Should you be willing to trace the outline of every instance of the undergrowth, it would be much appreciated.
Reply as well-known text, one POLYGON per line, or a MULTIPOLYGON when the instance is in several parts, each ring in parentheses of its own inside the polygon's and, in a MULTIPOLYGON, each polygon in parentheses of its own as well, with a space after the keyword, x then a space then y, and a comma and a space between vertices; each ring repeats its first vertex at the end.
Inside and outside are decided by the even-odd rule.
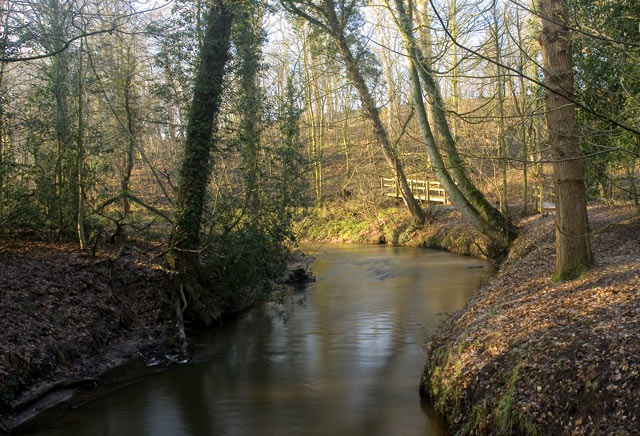
POLYGON ((393 201, 387 200, 379 204, 363 199, 339 199, 329 202, 320 204, 311 210, 304 220, 298 222, 295 231, 299 240, 376 244, 384 243, 397 245, 444 249, 456 253, 473 255, 478 257, 491 258, 493 253, 488 239, 465 222, 458 213, 449 206, 433 205, 426 209, 427 221, 424 225, 418 226, 414 223, 405 208, 393 201))

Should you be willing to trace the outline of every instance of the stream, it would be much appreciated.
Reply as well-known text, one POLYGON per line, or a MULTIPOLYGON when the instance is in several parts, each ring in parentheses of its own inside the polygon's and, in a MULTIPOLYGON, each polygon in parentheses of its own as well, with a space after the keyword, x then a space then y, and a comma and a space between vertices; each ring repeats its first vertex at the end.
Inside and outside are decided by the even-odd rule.
POLYGON ((365 436, 446 435, 444 423, 418 395, 418 384, 424 362, 423 343, 447 314, 461 307, 477 287, 492 274, 492 268, 484 261, 440 251, 406 247, 308 244, 302 250, 317 258, 311 267, 318 280, 288 294, 283 305, 269 304, 249 311, 222 326, 197 336, 194 358, 186 364, 173 366, 163 372, 126 387, 68 413, 36 435, 63 436, 210 436, 283 436, 288 435, 365 436))

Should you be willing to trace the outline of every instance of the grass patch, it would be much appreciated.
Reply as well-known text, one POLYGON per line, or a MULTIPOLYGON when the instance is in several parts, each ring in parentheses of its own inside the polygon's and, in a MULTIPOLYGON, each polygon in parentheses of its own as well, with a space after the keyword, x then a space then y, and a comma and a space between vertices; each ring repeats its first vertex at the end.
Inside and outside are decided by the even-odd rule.
POLYGON ((536 436, 538 433, 535 427, 515 406, 515 385, 519 377, 519 367, 515 366, 507 383, 506 393, 500 399, 497 406, 496 417, 496 434, 501 435, 517 435, 536 436))
POLYGON ((363 243, 373 244, 382 243, 391 243, 395 245, 442 249, 462 254, 467 254, 483 257, 492 252, 487 246, 489 240, 470 226, 454 210, 447 206, 432 206, 429 210, 429 221, 423 226, 416 226, 405 209, 389 202, 376 203, 362 199, 353 199, 349 200, 337 200, 321 204, 310 210, 309 214, 296 225, 295 232, 299 240, 363 243))

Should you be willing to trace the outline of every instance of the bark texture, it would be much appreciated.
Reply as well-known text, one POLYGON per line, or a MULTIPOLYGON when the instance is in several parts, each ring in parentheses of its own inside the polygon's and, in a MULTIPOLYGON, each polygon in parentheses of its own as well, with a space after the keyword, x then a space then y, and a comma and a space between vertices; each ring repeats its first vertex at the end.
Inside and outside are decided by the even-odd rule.
POLYGON ((215 119, 220 107, 225 67, 229 54, 229 42, 232 20, 232 14, 223 1, 212 1, 207 20, 199 65, 196 75, 193 97, 187 129, 187 135, 177 195, 175 215, 175 225, 170 242, 174 250, 174 262, 173 267, 182 272, 197 269, 197 251, 200 247, 200 231, 205 202, 205 195, 212 168, 211 156, 214 145, 213 139, 215 119))
POLYGON ((591 248, 586 202, 583 167, 580 155, 580 139, 576 116, 576 108, 566 97, 573 98, 574 80, 570 30, 563 24, 568 22, 566 0, 540 0, 539 7, 542 28, 541 39, 546 84, 556 92, 546 92, 546 118, 553 165, 556 208, 556 263, 553 277, 555 281, 572 279, 580 275, 592 265, 593 259, 591 248))
POLYGON ((374 130, 377 141, 381 147, 386 161, 391 168, 405 203, 415 221, 419 224, 425 222, 425 214, 409 187, 401 164, 393 150, 390 140, 372 96, 360 72, 357 62, 352 53, 335 12, 335 6, 333 0, 324 0, 327 22, 327 27, 331 30, 331 35, 338 45, 339 50, 345 62, 348 75, 360 97, 363 108, 374 130))

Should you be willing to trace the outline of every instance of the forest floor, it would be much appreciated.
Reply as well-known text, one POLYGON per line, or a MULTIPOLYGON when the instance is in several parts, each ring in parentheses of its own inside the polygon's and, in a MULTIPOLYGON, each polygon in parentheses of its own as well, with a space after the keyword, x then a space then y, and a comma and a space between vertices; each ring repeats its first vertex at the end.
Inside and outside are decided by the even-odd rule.
POLYGON ((94 257, 79 250, 74 246, 25 240, 5 240, 0 242, 0 376, 0 423, 6 431, 54 403, 65 399, 72 389, 95 388, 100 382, 97 376, 104 371, 134 358, 149 358, 173 353, 174 321, 162 315, 162 291, 167 279, 166 274, 157 264, 153 252, 161 252, 161 247, 151 247, 151 253, 141 254, 127 249, 116 261, 114 253, 104 252, 94 257))
MULTIPOLYGON (((36 241, 22 237, 0 238, 0 381, 0 434, 32 425, 43 412, 72 407, 181 361, 177 322, 167 303, 165 290, 168 285, 168 272, 160 266, 166 246, 162 244, 138 243, 134 241, 117 257, 117 246, 107 244, 94 256, 79 250, 76 245, 36 241)), ((309 268, 312 258, 294 251, 289 257, 287 269, 279 281, 295 283, 313 280, 309 268)), ((238 311, 252 304, 255 300, 244 300, 228 310, 238 311)))
POLYGON ((589 210, 593 249, 596 261, 594 267, 578 279, 561 283, 551 283, 555 260, 553 215, 529 217, 520 223, 521 233, 496 277, 477 291, 467 304, 443 324, 427 346, 428 356, 420 391, 432 398, 437 410, 444 415, 452 429, 458 434, 629 435, 640 434, 640 216, 633 206, 592 205, 589 210))

